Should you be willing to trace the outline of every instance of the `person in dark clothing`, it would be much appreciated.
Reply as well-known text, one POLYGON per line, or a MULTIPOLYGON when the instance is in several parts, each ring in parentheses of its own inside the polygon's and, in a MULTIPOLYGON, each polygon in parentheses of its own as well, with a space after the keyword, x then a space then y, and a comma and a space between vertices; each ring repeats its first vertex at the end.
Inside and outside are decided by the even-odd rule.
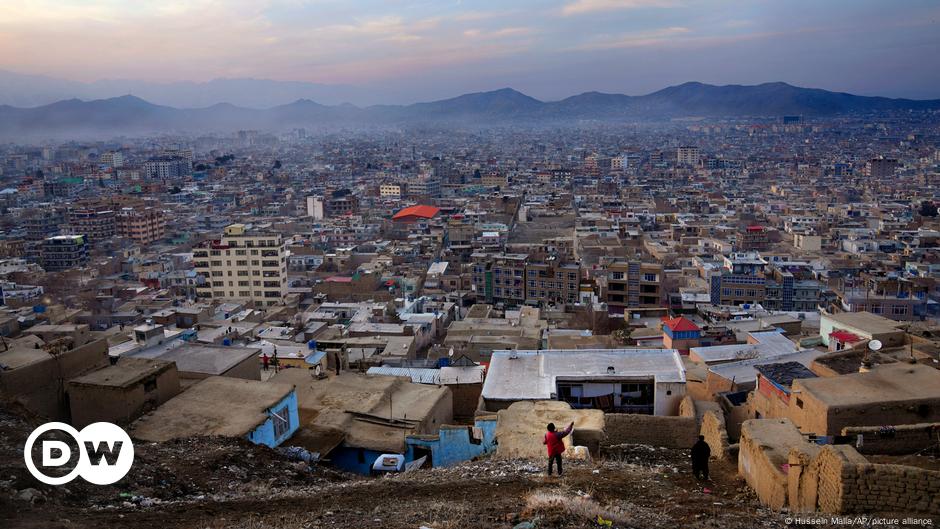
POLYGON ((573 422, 563 431, 557 432, 554 423, 548 423, 547 430, 543 442, 546 445, 549 459, 548 468, 548 476, 552 475, 553 465, 557 463, 558 476, 561 476, 563 472, 562 465, 562 455, 566 449, 563 440, 573 430, 573 422))
POLYGON ((700 435, 698 440, 693 446, 691 450, 692 467, 693 475, 698 479, 709 480, 709 469, 708 469, 710 454, 710 447, 705 441, 704 435, 700 435))

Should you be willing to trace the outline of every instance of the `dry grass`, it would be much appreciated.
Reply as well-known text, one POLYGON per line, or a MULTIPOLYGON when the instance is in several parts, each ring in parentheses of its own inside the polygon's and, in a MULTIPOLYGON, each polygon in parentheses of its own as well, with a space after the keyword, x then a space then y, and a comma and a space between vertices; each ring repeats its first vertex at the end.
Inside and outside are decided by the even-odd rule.
POLYGON ((527 496, 526 507, 522 517, 529 519, 538 518, 551 520, 561 518, 570 521, 596 521, 599 517, 617 524, 624 524, 629 522, 623 514, 603 507, 587 495, 562 494, 557 492, 535 491, 527 496))

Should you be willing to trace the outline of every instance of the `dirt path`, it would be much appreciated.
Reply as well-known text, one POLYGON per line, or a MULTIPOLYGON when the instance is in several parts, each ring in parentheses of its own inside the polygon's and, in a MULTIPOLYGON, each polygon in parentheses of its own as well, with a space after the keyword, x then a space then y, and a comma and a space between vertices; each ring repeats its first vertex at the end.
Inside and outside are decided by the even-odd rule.
MULTIPOLYGON (((179 528, 293 528, 358 527, 417 528, 513 527, 517 523, 539 517, 539 513, 527 512, 527 499, 533 492, 556 492, 574 499, 585 498, 630 520, 630 527, 720 527, 724 529, 783 526, 778 516, 761 509, 733 475, 730 464, 714 464, 714 482, 703 486, 684 471, 677 473, 668 466, 644 466, 608 460, 595 465, 571 465, 565 478, 549 478, 531 471, 515 472, 500 470, 501 462, 485 461, 427 473, 363 481, 339 482, 325 487, 274 492, 269 496, 221 501, 208 500, 158 505, 150 508, 124 507, 95 511, 75 506, 51 509, 38 506, 19 512, 7 527, 40 528, 108 528, 156 529, 179 528)), ((596 521, 551 512, 540 521, 539 527, 597 527, 596 521)))

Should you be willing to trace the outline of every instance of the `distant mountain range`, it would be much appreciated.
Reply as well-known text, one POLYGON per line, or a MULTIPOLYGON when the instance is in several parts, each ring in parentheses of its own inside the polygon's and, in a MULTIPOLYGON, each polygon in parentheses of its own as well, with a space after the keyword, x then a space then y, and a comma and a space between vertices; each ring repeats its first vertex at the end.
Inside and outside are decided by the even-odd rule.
POLYGON ((855 113, 886 113, 911 110, 940 110, 940 100, 914 100, 871 97, 796 87, 783 83, 769 83, 752 86, 733 85, 716 86, 690 82, 641 96, 588 92, 558 101, 544 102, 509 88, 463 95, 450 99, 407 105, 382 105, 359 107, 348 104, 329 106, 305 99, 264 109, 245 108, 226 103, 193 109, 183 109, 153 104, 133 95, 88 101, 70 99, 32 108, 0 106, 0 138, 15 139, 43 137, 108 137, 154 133, 226 132, 241 129, 282 130, 298 127, 317 129, 344 127, 386 127, 416 125, 444 125, 463 124, 475 126, 517 124, 559 124, 587 121, 657 120, 690 117, 769 117, 786 115, 827 116, 855 113))
POLYGON ((334 85, 295 81, 282 81, 247 78, 223 78, 202 82, 181 81, 177 82, 152 82, 136 80, 108 79, 87 83, 39 75, 30 75, 0 70, 0 103, 18 107, 34 107, 72 98, 87 100, 104 99, 131 94, 156 104, 182 108, 200 108, 223 102, 249 108, 268 108, 306 98, 332 105, 346 103, 369 103, 374 90, 346 85, 334 85))

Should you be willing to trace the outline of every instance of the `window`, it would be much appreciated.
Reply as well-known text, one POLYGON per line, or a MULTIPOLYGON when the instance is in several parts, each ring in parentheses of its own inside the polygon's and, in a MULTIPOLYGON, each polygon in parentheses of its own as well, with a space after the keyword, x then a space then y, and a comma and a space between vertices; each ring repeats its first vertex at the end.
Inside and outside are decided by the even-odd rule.
POLYGON ((278 439, 287 434, 291 429, 289 409, 286 405, 276 410, 272 410, 271 415, 273 421, 275 438, 278 439))

